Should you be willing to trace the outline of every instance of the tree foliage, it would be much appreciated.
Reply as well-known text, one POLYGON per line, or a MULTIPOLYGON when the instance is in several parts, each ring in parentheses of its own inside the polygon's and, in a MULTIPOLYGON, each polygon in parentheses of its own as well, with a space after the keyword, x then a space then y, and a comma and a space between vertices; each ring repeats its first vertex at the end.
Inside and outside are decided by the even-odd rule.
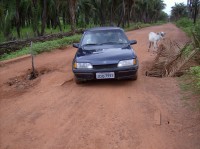
POLYGON ((58 27, 61 32, 63 30, 63 26, 70 25, 73 32, 77 27, 85 27, 91 24, 97 26, 114 25, 124 27, 129 26, 130 22, 140 22, 149 23, 156 22, 160 19, 167 19, 167 14, 162 11, 165 7, 163 0, 99 0, 8 0, 1 0, 0 5, 0 28, 4 35, 7 39, 11 39, 13 36, 11 31, 16 30, 18 38, 22 37, 21 36, 20 32, 22 28, 31 27, 33 32, 35 36, 41 36, 45 34, 45 29, 47 28, 54 29, 58 27))
POLYGON ((176 21, 183 17, 187 17, 188 16, 187 7, 184 3, 175 3, 175 6, 172 7, 171 14, 171 18, 176 21))
POLYGON ((188 8, 190 17, 193 18, 194 25, 196 22, 196 20, 200 11, 200 0, 188 0, 188 8))

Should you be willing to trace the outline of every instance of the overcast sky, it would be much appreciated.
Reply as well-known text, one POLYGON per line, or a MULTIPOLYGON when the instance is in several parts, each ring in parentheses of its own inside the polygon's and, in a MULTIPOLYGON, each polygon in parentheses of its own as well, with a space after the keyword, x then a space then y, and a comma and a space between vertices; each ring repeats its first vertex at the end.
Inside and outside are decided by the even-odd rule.
POLYGON ((187 0, 164 0, 165 5, 166 3, 166 8, 164 10, 169 16, 171 12, 171 7, 175 5, 175 3, 180 3, 184 2, 182 3, 187 4, 187 0))

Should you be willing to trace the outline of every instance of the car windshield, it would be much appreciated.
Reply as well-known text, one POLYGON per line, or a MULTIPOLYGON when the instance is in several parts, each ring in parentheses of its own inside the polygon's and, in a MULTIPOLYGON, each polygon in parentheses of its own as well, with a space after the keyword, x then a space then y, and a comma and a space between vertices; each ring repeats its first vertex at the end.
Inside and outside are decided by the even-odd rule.
POLYGON ((126 36, 123 31, 119 30, 100 30, 96 31, 92 31, 86 32, 82 40, 81 46, 95 45, 112 44, 127 44, 128 42, 128 38, 127 40, 126 36))

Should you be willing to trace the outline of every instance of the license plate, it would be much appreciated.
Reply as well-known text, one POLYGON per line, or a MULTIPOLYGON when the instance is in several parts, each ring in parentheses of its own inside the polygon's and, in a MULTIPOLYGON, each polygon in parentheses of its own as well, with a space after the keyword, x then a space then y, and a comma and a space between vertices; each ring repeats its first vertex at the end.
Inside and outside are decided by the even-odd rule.
POLYGON ((104 72, 102 73, 96 73, 96 79, 106 79, 115 78, 115 73, 113 72, 104 72))

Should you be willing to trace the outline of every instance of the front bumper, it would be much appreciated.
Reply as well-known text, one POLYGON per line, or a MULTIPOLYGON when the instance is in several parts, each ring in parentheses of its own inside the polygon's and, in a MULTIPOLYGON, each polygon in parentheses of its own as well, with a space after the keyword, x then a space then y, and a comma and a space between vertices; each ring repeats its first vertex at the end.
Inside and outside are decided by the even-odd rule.
POLYGON ((101 69, 73 69, 74 74, 77 79, 81 81, 92 80, 96 80, 96 73, 105 72, 114 72, 115 74, 115 78, 113 79, 125 79, 132 78, 137 75, 138 66, 130 66, 128 67, 117 68, 101 69))

